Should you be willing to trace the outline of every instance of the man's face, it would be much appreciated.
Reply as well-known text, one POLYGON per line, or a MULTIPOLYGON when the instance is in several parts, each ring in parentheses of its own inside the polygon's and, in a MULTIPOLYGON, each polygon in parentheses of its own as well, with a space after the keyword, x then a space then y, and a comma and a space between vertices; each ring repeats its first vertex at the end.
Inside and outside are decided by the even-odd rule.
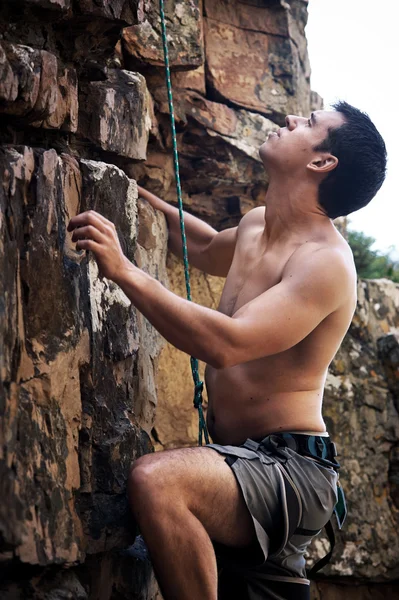
POLYGON ((286 116, 286 126, 282 128, 276 133, 270 133, 266 141, 260 148, 259 152, 261 159, 268 171, 273 170, 288 172, 294 174, 305 173, 307 165, 321 153, 314 150, 328 135, 328 130, 340 127, 345 121, 343 115, 336 111, 314 111, 309 118, 291 115, 286 116))

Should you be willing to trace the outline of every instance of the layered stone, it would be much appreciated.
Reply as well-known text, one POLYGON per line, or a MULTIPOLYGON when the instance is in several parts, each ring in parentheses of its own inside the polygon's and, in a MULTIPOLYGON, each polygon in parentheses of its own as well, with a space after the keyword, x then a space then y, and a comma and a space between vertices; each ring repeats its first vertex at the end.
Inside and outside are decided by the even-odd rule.
POLYGON ((347 581, 342 583, 327 581, 319 581, 311 583, 311 600, 388 600, 393 600, 397 598, 399 594, 399 588, 398 584, 392 583, 365 583, 351 583, 347 581))
POLYGON ((159 336, 135 311, 127 298, 116 285, 99 277, 95 261, 84 252, 77 252, 65 227, 70 217, 87 208, 96 209, 116 224, 125 253, 131 259, 139 260, 143 268, 164 282, 165 220, 147 209, 140 228, 136 184, 116 167, 94 161, 77 161, 69 156, 25 147, 6 147, 1 149, 0 234, 1 302, 0 336, 1 408, 3 416, 0 433, 1 541, 0 552, 3 561, 19 558, 21 564, 44 565, 83 562, 86 553, 94 554, 129 543, 126 480, 131 460, 151 449, 148 434, 152 426, 156 402, 154 370, 161 345, 159 336), (157 239, 156 247, 148 247, 142 227, 157 239), (144 374, 139 379, 132 374, 141 370, 144 374))
POLYGON ((75 10, 77 10, 78 14, 89 15, 93 17, 99 17, 113 21, 121 21, 122 23, 129 24, 134 23, 137 17, 137 8, 138 0, 78 0, 75 6, 75 10))
POLYGON ((58 129, 71 132, 76 132, 78 128, 78 82, 75 69, 65 68, 58 70, 57 80, 57 84, 55 88, 55 107, 52 113, 50 113, 46 119, 32 123, 35 127, 42 127, 46 129, 58 129))
MULTIPOLYGON (((184 201, 187 208, 218 228, 236 225, 238 221, 247 211, 263 202, 268 179, 259 154, 259 148, 266 140, 269 133, 277 130, 278 126, 264 116, 241 109, 232 109, 225 105, 208 100, 196 92, 177 88, 174 95, 175 103, 175 116, 182 132, 178 136, 179 155, 184 201)), ((132 166, 129 171, 134 177, 148 186, 167 200, 176 201, 176 197, 172 162, 167 158, 164 151, 151 151, 145 164, 132 166)), ((164 114, 169 113, 165 88, 153 88, 155 103, 159 111, 164 114)), ((170 139, 164 136, 165 143, 170 144, 170 139)))
POLYGON ((80 413, 79 369, 89 362, 89 335, 79 315, 77 291, 81 277, 79 268, 66 274, 62 251, 65 234, 59 220, 68 203, 58 203, 62 196, 62 175, 75 181, 69 189, 71 210, 80 192, 77 164, 62 161, 53 150, 34 153, 30 148, 6 148, 2 153, 1 165, 3 185, 1 189, 2 218, 1 237, 1 259, 8 267, 4 272, 2 296, 8 300, 1 321, 8 328, 1 333, 5 351, 2 355, 3 406, 4 414, 1 433, 2 507, 7 506, 7 518, 2 519, 2 538, 9 557, 16 555, 24 563, 43 565, 62 562, 73 562, 83 558, 81 523, 73 504, 73 494, 80 482, 77 448, 80 413))
MULTIPOLYGON (((333 563, 325 572, 337 576, 347 576, 377 580, 394 580, 397 576, 397 558, 399 551, 399 542, 396 535, 398 524, 398 514, 394 504, 394 490, 390 484, 390 475, 395 465, 395 450, 399 445, 398 388, 393 385, 394 378, 388 377, 390 351, 385 356, 381 349, 387 347, 397 348, 393 342, 399 339, 399 285, 387 280, 359 281, 358 292, 358 305, 349 331, 330 368, 325 387, 324 415, 329 430, 338 447, 342 465, 341 479, 348 498, 349 513, 347 525, 340 535, 333 563)), ((321 542, 317 552, 322 553, 321 542)))
MULTIPOLYGON (((171 68, 188 69, 196 68, 203 64, 202 23, 201 0, 193 0, 189 3, 179 0, 170 0, 164 4, 167 23, 169 59, 171 68)), ((146 65, 159 66, 164 64, 164 59, 159 10, 159 3, 139 0, 138 5, 138 24, 125 29, 123 33, 123 43, 125 51, 131 58, 135 68, 139 65, 146 65)))
MULTIPOLYGON (((170 344, 166 344, 161 353, 156 376, 156 382, 158 393, 158 403, 153 436, 153 442, 156 450, 160 450, 181 447, 195 446, 198 442, 198 412, 193 407, 194 391, 189 357, 170 344)), ((193 301, 202 305, 213 309, 217 308, 224 283, 224 279, 208 275, 190 266, 190 277, 193 301)), ((182 297, 186 296, 183 264, 180 260, 168 253, 167 265, 169 285, 174 292, 182 297)), ((200 378, 204 380, 205 363, 199 361, 200 378)), ((206 388, 204 388, 203 399, 203 404, 206 414, 207 402, 206 388)))
POLYGON ((151 127, 150 102, 145 80, 142 75, 123 70, 108 69, 106 81, 92 81, 81 85, 79 91, 79 135, 89 140, 104 151, 133 159, 144 160, 146 156, 148 138, 151 127))
POLYGON ((33 7, 36 11, 40 10, 44 12, 52 11, 55 13, 66 13, 71 16, 89 15, 96 18, 96 17, 113 21, 117 20, 124 24, 133 24, 137 18, 137 0, 77 0, 75 3, 70 0, 22 0, 21 5, 29 8, 33 7))
POLYGON ((62 129, 69 131, 76 131, 78 114, 77 83, 76 73, 74 69, 59 69, 56 57, 47 51, 34 49, 27 46, 4 43, 0 47, 0 112, 22 118, 29 123, 47 128, 62 129))
MULTIPOLYGON (((158 358, 162 344, 158 335, 115 285, 99 277, 95 261, 76 251, 64 229, 69 217, 87 208, 95 208, 116 222, 124 252, 139 266, 166 283, 165 260, 166 231, 163 217, 137 198, 135 183, 117 168, 92 158, 118 163, 132 176, 167 200, 176 200, 158 4, 141 0, 27 0, 3 3, 0 9, 0 111, 3 115, 2 140, 66 149, 67 155, 18 145, 0 148, 2 184, 0 191, 0 415, 0 557, 3 562, 0 596, 6 600, 79 598, 156 598, 156 588, 151 566, 113 551, 131 541, 126 500, 126 478, 131 460, 152 448, 148 437, 158 411, 153 440, 158 449, 197 444, 198 415, 192 407, 193 391, 188 358, 169 345, 158 358), (151 97, 147 92, 143 76, 119 67, 143 71, 151 97), (78 121, 78 84, 80 93, 80 125, 78 121), (156 382, 161 400, 157 408, 156 382)), ((262 0, 186 2, 167 0, 166 12, 184 201, 186 208, 219 228, 235 225, 246 211, 263 202, 268 182, 257 150, 288 112, 303 114, 322 108, 322 99, 310 90, 305 26, 307 17, 306 0, 262 0)), ((380 590, 368 582, 397 578, 397 510, 399 506, 398 375, 398 288, 389 283, 363 282, 359 289, 359 305, 347 338, 330 368, 325 395, 325 417, 341 453, 342 479, 349 501, 349 517, 327 576, 336 582, 319 581, 312 589, 314 599, 386 597, 398 592, 391 582, 380 590), (367 585, 339 585, 343 581, 368 581, 367 585)), ((216 309, 223 281, 191 269, 194 301, 216 309)), ((172 289, 184 296, 183 269, 176 259, 169 259, 168 269, 172 289)), ((326 544, 322 537, 311 550, 313 559, 323 555, 326 544)))
POLYGON ((0 90, 1 112, 22 117, 29 115, 31 119, 42 117, 46 118, 56 110, 57 58, 49 52, 41 50, 36 50, 26 46, 3 43, 0 51, 1 55, 1 85, 0 90))
POLYGON ((235 4, 232 0, 216 3, 206 0, 204 28, 207 71, 207 82, 217 97, 257 112, 272 116, 279 121, 288 113, 303 114, 309 112, 309 68, 306 49, 306 42, 290 12, 300 1, 292 3, 291 9, 286 3, 269 8, 235 4), (300 49, 297 45, 299 38, 301 43, 300 49))

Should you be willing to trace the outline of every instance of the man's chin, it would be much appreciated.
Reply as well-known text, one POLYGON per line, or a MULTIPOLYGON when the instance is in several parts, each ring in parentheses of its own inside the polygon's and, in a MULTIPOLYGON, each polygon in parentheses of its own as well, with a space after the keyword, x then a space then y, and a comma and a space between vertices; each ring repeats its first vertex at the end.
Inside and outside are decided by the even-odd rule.
POLYGON ((260 146, 259 151, 259 155, 264 165, 266 164, 268 155, 270 151, 268 148, 268 140, 267 140, 260 146))

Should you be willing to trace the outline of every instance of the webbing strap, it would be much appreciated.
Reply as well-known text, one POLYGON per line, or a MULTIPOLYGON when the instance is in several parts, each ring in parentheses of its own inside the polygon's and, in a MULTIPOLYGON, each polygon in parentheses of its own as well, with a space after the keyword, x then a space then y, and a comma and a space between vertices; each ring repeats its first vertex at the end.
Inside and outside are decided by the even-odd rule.
MULTIPOLYGON (((191 293, 189 269, 187 246, 185 231, 182 195, 181 190, 179 166, 176 135, 174 110, 173 105, 172 89, 170 77, 169 59, 166 28, 164 8, 164 1, 159 1, 160 10, 165 69, 168 100, 171 126, 173 151, 174 168, 175 174, 181 234, 182 240, 184 271, 186 288, 187 300, 191 301, 191 293)), ((198 361, 196 357, 191 357, 190 361, 194 385, 194 406, 198 409, 199 419, 199 431, 198 444, 202 446, 203 434, 208 445, 209 438, 202 407, 202 399, 203 383, 200 379, 198 369, 198 361)))
POLYGON ((308 578, 311 578, 331 560, 333 552, 335 545, 335 535, 331 519, 329 520, 324 527, 328 537, 330 544, 330 551, 321 559, 316 563, 313 566, 307 573, 308 578))
MULTIPOLYGON (((318 534, 321 530, 310 530, 298 527, 301 516, 300 500, 295 491, 289 478, 288 478, 284 468, 281 469, 284 476, 284 481, 287 503, 288 519, 288 530, 287 543, 293 535, 297 534, 312 537, 318 534)), ((335 545, 335 536, 331 518, 324 526, 326 532, 330 543, 330 550, 325 556, 316 563, 313 566, 307 573, 307 577, 310 579, 321 569, 330 562, 335 545)))

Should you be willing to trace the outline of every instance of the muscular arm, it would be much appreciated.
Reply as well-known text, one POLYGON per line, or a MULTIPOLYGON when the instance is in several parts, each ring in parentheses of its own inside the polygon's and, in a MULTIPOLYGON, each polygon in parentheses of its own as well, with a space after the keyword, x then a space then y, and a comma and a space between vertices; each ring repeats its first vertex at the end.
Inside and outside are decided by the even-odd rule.
POLYGON ((118 284, 133 303, 167 340, 183 351, 205 361, 217 368, 224 368, 282 352, 296 345, 310 333, 330 314, 347 301, 350 288, 350 274, 345 259, 340 251, 330 248, 309 251, 300 258, 293 256, 287 264, 281 282, 268 290, 242 307, 231 317, 183 299, 166 289, 156 280, 136 267, 123 255, 114 225, 100 215, 91 211, 72 218, 68 227, 68 231, 74 231, 72 241, 77 241, 77 248, 93 251, 102 274, 118 284))
MULTIPOLYGON (((184 218, 189 262, 197 268, 212 275, 226 277, 232 261, 236 242, 237 228, 233 228, 218 232, 206 223, 185 211, 184 218)), ((139 196, 148 201, 155 209, 160 210, 164 213, 168 224, 169 236, 168 244, 171 251, 178 256, 182 258, 182 247, 179 214, 178 209, 170 205, 142 187, 138 186, 139 196)))
POLYGON ((203 360, 216 368, 225 368, 285 351, 301 341, 346 300, 345 282, 348 278, 343 259, 336 251, 320 250, 307 258, 307 263, 292 271, 288 270, 280 283, 245 305, 231 317, 187 301, 167 290, 157 281, 133 267, 127 267, 117 281, 129 298, 163 336, 176 347, 203 360))

